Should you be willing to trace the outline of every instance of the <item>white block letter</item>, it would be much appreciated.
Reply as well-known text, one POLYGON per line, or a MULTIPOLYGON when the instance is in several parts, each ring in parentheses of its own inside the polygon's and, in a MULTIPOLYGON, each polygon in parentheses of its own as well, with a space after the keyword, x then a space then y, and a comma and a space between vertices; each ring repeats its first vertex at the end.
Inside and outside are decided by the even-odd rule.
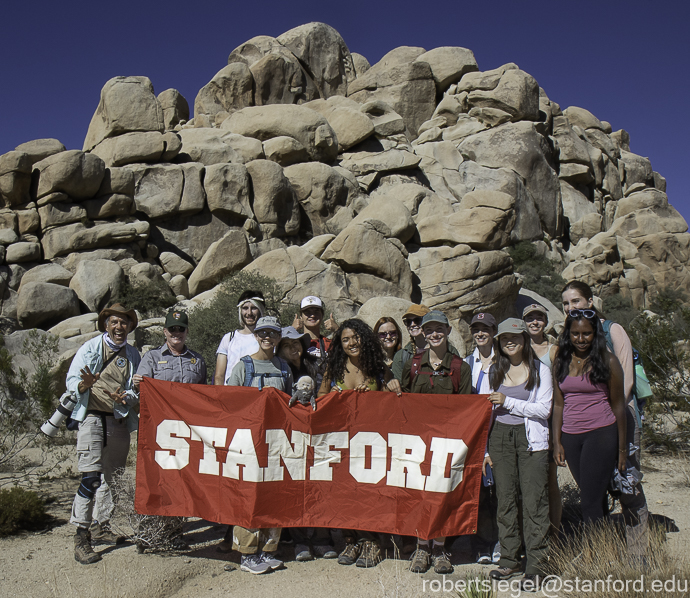
POLYGON ((220 464, 217 460, 216 455, 216 447, 224 448, 226 443, 227 435, 227 428, 220 428, 201 426, 195 426, 191 425, 191 440, 203 442, 204 453, 202 458, 199 463, 199 473, 219 476, 219 468, 220 464))
POLYGON ((280 463, 282 459, 290 475, 293 480, 305 480, 306 474, 306 468, 307 448, 310 442, 310 435, 294 430, 293 429, 291 438, 294 450, 288 441, 285 431, 281 429, 266 430, 266 441, 268 445, 268 465, 264 470, 264 481, 283 481, 284 470, 280 463))
POLYGON ((262 468, 259 465, 250 429, 237 429, 229 446, 226 461, 223 465, 222 476, 239 480, 239 465, 244 465, 243 476, 243 481, 252 482, 263 482, 262 468))
POLYGON ((310 480, 332 481, 332 471, 330 463, 341 463, 341 455, 340 451, 331 451, 330 448, 343 449, 348 447, 348 441, 349 437, 347 432, 333 432, 313 436, 311 444, 314 448, 314 465, 310 467, 310 480))
POLYGON ((167 450, 155 451, 155 460, 162 469, 175 469, 180 470, 188 465, 190 452, 189 443, 184 439, 190 437, 190 429, 183 421, 175 420, 164 420, 157 426, 156 442, 158 446, 167 450))
POLYGON ((350 440, 350 473, 358 482, 363 483, 376 484, 385 477, 387 468, 387 444, 385 440, 379 433, 371 432, 359 432, 350 440), (371 469, 365 468, 365 456, 366 446, 371 446, 371 469))
POLYGON ((426 478, 425 490, 433 492, 438 492, 447 493, 453 491, 459 484, 463 478, 464 463, 467 455, 468 449, 467 445, 460 439, 452 439, 433 437, 431 444, 432 457, 430 469, 430 475, 426 478), (445 477, 445 471, 448 458, 451 454, 450 475, 449 479, 445 477))
POLYGON ((425 477, 421 472, 421 464, 425 458, 427 447, 421 437, 413 435, 395 434, 388 434, 388 444, 391 449, 391 464, 386 481, 387 485, 420 490, 424 490, 425 477))

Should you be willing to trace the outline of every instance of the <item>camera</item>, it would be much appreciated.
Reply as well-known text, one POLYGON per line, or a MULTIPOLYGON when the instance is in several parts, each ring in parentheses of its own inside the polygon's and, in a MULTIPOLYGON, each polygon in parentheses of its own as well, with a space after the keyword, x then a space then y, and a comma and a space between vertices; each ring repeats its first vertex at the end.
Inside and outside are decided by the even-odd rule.
POLYGON ((67 391, 60 397, 58 407, 50 418, 42 425, 40 429, 42 433, 49 437, 55 437, 60 427, 63 423, 71 414, 76 405, 77 401, 71 392, 67 391))

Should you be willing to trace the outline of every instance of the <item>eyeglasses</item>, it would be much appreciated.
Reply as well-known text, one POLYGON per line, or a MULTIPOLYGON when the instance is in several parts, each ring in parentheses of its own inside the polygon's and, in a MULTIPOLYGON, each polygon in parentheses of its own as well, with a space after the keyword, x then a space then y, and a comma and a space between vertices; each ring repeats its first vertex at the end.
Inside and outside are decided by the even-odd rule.
POLYGON ((384 340, 387 338, 397 338, 399 334, 395 331, 390 331, 392 332, 379 332, 378 335, 380 339, 384 340))
POLYGON ((182 333, 186 330, 184 327, 180 326, 172 326, 168 328, 169 332, 174 333, 182 333))
POLYGON ((569 311, 568 316, 569 318, 573 318, 584 317, 588 319, 596 319, 597 315, 596 311, 587 309, 574 309, 569 311))
POLYGON ((411 318, 405 319, 403 321, 404 325, 408 328, 414 325, 418 327, 421 326, 423 319, 422 317, 413 317, 415 318, 411 318))
POLYGON ((280 336, 280 333, 278 331, 266 329, 263 329, 255 332, 261 338, 270 337, 275 338, 280 336))

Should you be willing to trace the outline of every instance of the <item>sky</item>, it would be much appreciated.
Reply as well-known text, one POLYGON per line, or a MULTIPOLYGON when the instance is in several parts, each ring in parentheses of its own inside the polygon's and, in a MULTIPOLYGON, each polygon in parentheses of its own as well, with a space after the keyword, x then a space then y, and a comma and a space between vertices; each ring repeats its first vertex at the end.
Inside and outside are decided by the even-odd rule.
POLYGON ((77 0, 35 0, 31 2, 6 2, 2 9, 3 32, 0 36, 0 155, 33 138, 57 137, 69 149, 80 149, 104 84, 113 76, 149 76, 157 93, 171 87, 179 90, 193 107, 195 95, 227 62, 227 56, 236 46, 257 35, 277 36, 293 27, 313 21, 325 22, 339 31, 351 51, 361 53, 373 64, 392 48, 404 45, 421 47, 460 46, 473 50, 480 70, 489 70, 511 61, 533 76, 551 99, 562 106, 577 105, 631 134, 631 151, 649 158, 653 168, 666 178, 669 200, 690 222, 690 194, 685 183, 690 155, 686 142, 690 137, 689 101, 690 93, 690 3, 686 0, 628 0, 474 1, 458 0, 392 1, 352 0, 337 2, 304 0, 247 2, 198 0, 193 2, 129 0, 107 3, 77 0))

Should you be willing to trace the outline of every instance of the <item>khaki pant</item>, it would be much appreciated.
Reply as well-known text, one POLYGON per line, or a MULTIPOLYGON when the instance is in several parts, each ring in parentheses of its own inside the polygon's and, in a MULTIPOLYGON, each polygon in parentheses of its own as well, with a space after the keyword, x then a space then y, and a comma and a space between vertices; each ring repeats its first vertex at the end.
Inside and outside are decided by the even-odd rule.
POLYGON ((247 529, 240 526, 233 526, 233 548, 244 555, 251 554, 255 554, 260 551, 271 552, 277 551, 282 529, 282 528, 247 529))
POLYGON ((497 513, 498 533, 501 546, 500 567, 517 568, 520 563, 521 538, 519 520, 519 497, 522 492, 523 526, 527 560, 525 573, 543 575, 548 553, 548 536, 550 527, 548 493, 548 450, 529 452, 525 428, 523 424, 511 425, 495 422, 491 431, 489 441, 489 452, 492 462, 498 502, 497 513))

